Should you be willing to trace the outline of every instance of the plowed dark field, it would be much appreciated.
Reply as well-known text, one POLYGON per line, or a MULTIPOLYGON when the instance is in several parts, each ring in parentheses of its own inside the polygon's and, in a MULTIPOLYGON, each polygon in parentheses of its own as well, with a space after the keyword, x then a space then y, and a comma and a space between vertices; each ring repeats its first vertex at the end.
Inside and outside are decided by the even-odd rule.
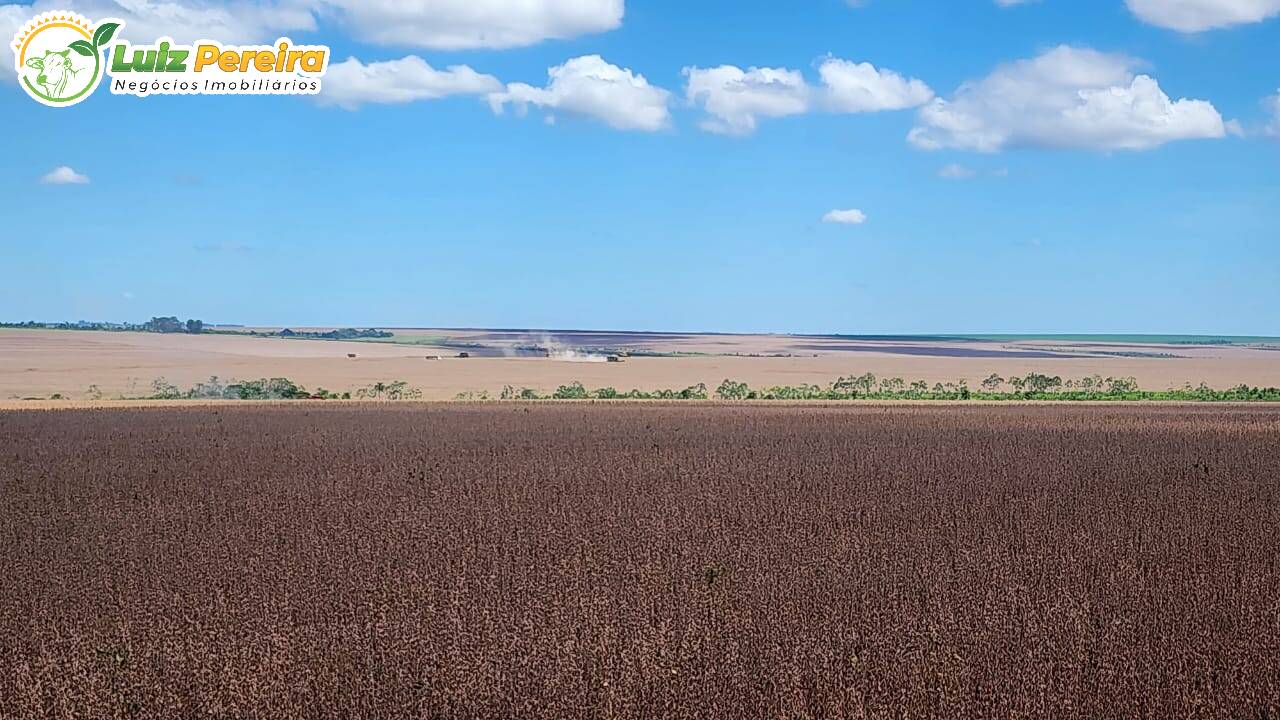
POLYGON ((1272 407, 898 406, 429 405, 397 404, 0 412, 0 718, 132 718, 840 718, 845 717, 1280 718, 1280 409, 1272 407))

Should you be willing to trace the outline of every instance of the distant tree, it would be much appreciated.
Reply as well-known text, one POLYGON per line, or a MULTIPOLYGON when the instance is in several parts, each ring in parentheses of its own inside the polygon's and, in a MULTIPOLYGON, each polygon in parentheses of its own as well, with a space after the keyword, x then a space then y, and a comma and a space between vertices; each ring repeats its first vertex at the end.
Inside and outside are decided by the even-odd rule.
MULTIPOLYGON (((502 390, 500 396, 500 400, 537 400, 542 398, 535 389, 524 387, 518 389, 510 385, 506 385, 502 390)), ((616 393, 612 388, 606 388, 596 392, 598 397, 605 397, 608 391, 612 391, 616 393)))
POLYGON ((1108 394, 1121 395, 1138 391, 1138 384, 1135 378, 1131 377, 1119 378, 1109 378, 1106 379, 1106 389, 1108 394))
POLYGON ((186 332, 192 334, 198 334, 204 332, 204 325, 203 321, 196 319, 188 319, 185 324, 186 332))
POLYGON ((993 373, 981 382, 982 389, 987 392, 995 392, 1004 384, 1005 379, 996 373, 993 373))
POLYGON ((155 317, 143 324, 142 329, 147 332, 168 333, 180 333, 186 331, 186 326, 176 317, 171 316, 167 317, 155 317))
POLYGON ((879 392, 884 395, 894 395, 902 393, 905 387, 905 381, 900 378, 885 378, 880 380, 879 387, 879 392))
POLYGON ((384 385, 384 391, 387 398, 391 400, 412 400, 421 398, 422 392, 417 388, 409 387, 406 381, 398 380, 384 385))
POLYGON ((875 375, 869 372, 856 379, 855 383, 859 390, 865 394, 871 394, 875 389, 877 383, 877 379, 875 375))
POLYGON ((207 382, 198 383, 186 394, 190 397, 197 398, 219 398, 228 397, 227 386, 221 382, 217 376, 211 376, 207 382))
POLYGON ((707 389, 705 383, 699 383, 681 391, 679 394, 680 399, 687 399, 704 400, 708 398, 707 389))
POLYGON ((568 385, 563 385, 557 388, 552 397, 555 399, 589 399, 589 394, 581 382, 576 381, 568 385))
POLYGON ((722 400, 744 400, 748 399, 750 392, 749 386, 745 383, 726 379, 721 384, 715 392, 716 398, 722 400))
POLYGON ((385 383, 378 382, 371 385, 357 389, 356 396, 359 399, 379 399, 385 390, 385 383))
POLYGON ((151 399, 176 399, 182 397, 182 390, 161 377, 152 381, 152 392, 151 399))
MULTIPOLYGON (((245 400, 287 399, 301 399, 311 396, 304 388, 285 378, 265 378, 260 380, 242 381, 226 386, 224 390, 224 397, 245 400)), ((217 383, 216 378, 211 378, 210 385, 217 383)))
POLYGON ((1061 388, 1063 382, 1061 376, 1049 376, 1037 373, 1030 373, 1023 379, 1026 392, 1032 393, 1039 393, 1052 392, 1061 388))
POLYGON ((1095 374, 1081 379, 1078 383, 1078 387, 1083 391, 1089 393, 1101 393, 1104 387, 1104 382, 1101 376, 1095 374))

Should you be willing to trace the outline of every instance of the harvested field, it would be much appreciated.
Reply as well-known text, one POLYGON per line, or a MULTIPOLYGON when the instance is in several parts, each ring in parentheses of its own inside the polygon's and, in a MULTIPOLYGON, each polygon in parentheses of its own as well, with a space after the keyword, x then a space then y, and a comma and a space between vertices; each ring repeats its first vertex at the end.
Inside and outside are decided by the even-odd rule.
POLYGON ((1280 714, 1280 408, 1260 406, 1058 407, 535 405, 403 405, 233 406, 3 412, 0 420, 0 715, 15 717, 831 718, 896 717, 1265 718, 1280 714))
MULTIPOLYGON (((1264 387, 1280 385, 1280 353, 1252 347, 1147 345, 1027 341, 980 342, 929 340, 914 342, 768 335, 564 334, 568 342, 624 344, 651 352, 709 353, 668 357, 630 357, 626 363, 581 363, 521 355, 520 343, 541 341, 537 334, 451 331, 459 343, 487 342, 495 344, 466 350, 473 358, 458 360, 459 347, 211 335, 0 329, 0 403, 56 394, 73 399, 136 397, 147 395, 155 378, 163 378, 185 388, 218 376, 224 380, 287 377, 312 390, 352 391, 378 381, 403 380, 422 391, 425 399, 451 399, 463 391, 486 391, 495 397, 506 384, 552 393, 557 386, 579 381, 592 388, 609 386, 622 390, 681 389, 701 382, 713 388, 727 378, 748 383, 753 387, 831 383, 841 376, 871 372, 880 377, 945 383, 966 380, 972 388, 993 372, 1009 378, 1034 372, 1076 379, 1094 375, 1136 378, 1143 389, 1159 390, 1203 383, 1223 389, 1242 384, 1264 387), (1096 352, 1168 353, 1178 357, 1102 356, 1096 352), (425 355, 441 355, 441 362, 424 362, 425 355), (1084 348, 1096 354, 1067 354, 1084 348), (778 353, 795 355, 754 357, 778 353)), ((410 331, 434 338, 446 331, 410 331)))

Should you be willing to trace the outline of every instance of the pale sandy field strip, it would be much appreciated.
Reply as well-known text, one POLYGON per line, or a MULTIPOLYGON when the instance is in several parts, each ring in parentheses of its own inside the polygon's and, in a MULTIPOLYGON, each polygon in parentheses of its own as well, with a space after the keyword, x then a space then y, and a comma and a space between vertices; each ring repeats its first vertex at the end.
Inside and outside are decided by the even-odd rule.
MULTIPOLYGON (((565 383, 580 381, 589 387, 679 389, 701 382, 713 388, 727 378, 757 386, 827 384, 839 376, 866 373, 935 383, 965 380, 974 387, 992 371, 1006 377, 1036 372, 1076 379, 1090 375, 1135 377, 1143 388, 1156 390, 1203 382, 1215 387, 1280 385, 1280 351, 1239 347, 1119 344, 1104 346, 1108 352, 1168 353, 1179 357, 1119 357, 1074 355, 1099 349, 1099 343, 1073 343, 1060 341, 974 342, 832 339, 776 335, 657 335, 629 345, 656 352, 720 353, 677 357, 633 357, 622 363, 572 362, 530 357, 456 358, 457 348, 362 342, 299 340, 222 335, 169 335, 137 333, 0 329, 0 401, 57 395, 85 400, 89 386, 95 384, 106 398, 146 395, 156 377, 186 387, 215 375, 225 380, 287 377, 311 389, 350 390, 378 381, 403 380, 422 390, 424 399, 450 399, 462 391, 498 392, 506 384, 548 392, 565 383), (980 357, 918 354, 936 352, 987 354, 980 357), (788 357, 748 357, 752 355, 792 354, 788 357), (444 355, 444 360, 426 360, 427 355, 444 355)), ((448 334, 454 342, 486 341, 509 342, 486 331, 446 331, 426 329, 411 331, 425 337, 448 334)))

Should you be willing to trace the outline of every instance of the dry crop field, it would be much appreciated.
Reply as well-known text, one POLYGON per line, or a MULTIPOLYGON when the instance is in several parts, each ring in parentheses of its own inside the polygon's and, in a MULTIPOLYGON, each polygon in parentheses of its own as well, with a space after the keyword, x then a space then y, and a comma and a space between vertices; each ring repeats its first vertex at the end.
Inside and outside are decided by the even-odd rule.
MULTIPOLYGON (((681 389, 702 382, 712 389, 728 378, 758 387, 831 383, 841 376, 870 372, 880 377, 946 383, 964 380, 975 388, 992 372, 1008 377, 1036 372, 1075 380, 1093 375, 1136 378, 1141 387, 1152 391, 1203 383, 1222 390, 1242 383, 1262 387, 1280 385, 1280 350, 1255 347, 1061 342, 1057 341, 979 342, 840 340, 795 336, 698 335, 646 335, 643 344, 633 335, 565 339, 643 347, 653 351, 708 353, 673 357, 631 357, 624 363, 569 362, 535 357, 452 357, 460 348, 218 335, 0 329, 0 407, 57 394, 70 399, 92 399, 91 384, 106 398, 148 396, 153 381, 162 378, 186 389, 215 375, 226 381, 286 376, 311 390, 351 391, 378 381, 403 380, 422 391, 425 399, 451 400, 460 392, 485 391, 496 398, 505 385, 535 388, 548 395, 560 385, 578 381, 591 388, 610 386, 625 390, 681 389), (1099 352, 1144 354, 1136 357, 1085 355, 1099 352), (789 357, 753 357, 749 354, 789 353, 789 357), (446 359, 429 362, 423 356, 438 354, 446 359)), ((421 331, 428 333, 452 332, 461 342, 491 342, 492 332, 421 331)), ((501 343, 542 342, 537 335, 517 334, 501 343)))
POLYGON ((841 717, 1276 718, 1280 712, 1280 410, 1274 407, 1186 406, 1059 407, 535 405, 397 404, 0 412, 0 717, 837 718, 841 717))

